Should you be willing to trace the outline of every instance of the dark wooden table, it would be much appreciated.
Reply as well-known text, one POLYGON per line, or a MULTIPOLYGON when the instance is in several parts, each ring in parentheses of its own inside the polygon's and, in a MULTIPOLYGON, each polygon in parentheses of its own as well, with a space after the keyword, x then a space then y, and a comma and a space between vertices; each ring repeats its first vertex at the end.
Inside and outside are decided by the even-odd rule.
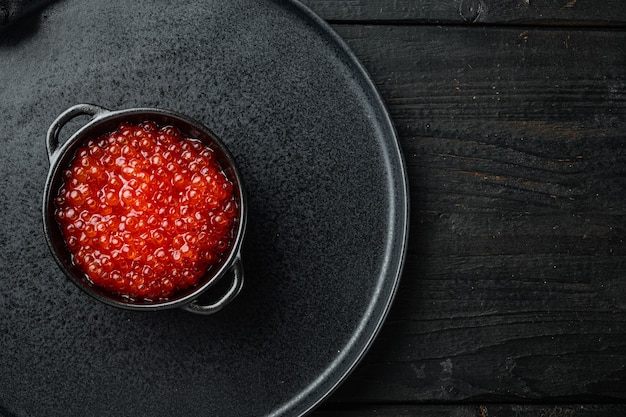
POLYGON ((626 3, 620 0, 304 0, 307 5, 333 25, 369 71, 385 100, 397 128, 408 168, 412 207, 410 244, 401 286, 386 324, 371 350, 346 382, 313 416, 626 416, 626 76, 626 3))

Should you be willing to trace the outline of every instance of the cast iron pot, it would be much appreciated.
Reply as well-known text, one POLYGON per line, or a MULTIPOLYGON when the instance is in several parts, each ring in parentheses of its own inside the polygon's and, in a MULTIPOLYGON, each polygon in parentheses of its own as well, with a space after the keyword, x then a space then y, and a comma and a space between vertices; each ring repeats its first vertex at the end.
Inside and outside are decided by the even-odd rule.
POLYGON ((48 131, 46 141, 50 167, 45 186, 43 200, 43 218, 44 232, 51 251, 57 263, 70 280, 89 295, 102 302, 117 307, 134 310, 158 310, 172 308, 180 308, 198 314, 211 314, 217 312, 234 299, 242 288, 244 278, 240 252, 246 221, 246 206, 244 189, 240 174, 232 156, 226 147, 215 134, 198 122, 178 113, 154 108, 137 108, 113 111, 91 104, 79 104, 69 108, 58 116, 51 125, 48 131), (233 185, 233 192, 238 209, 234 232, 234 240, 217 265, 211 267, 196 286, 177 292, 168 299, 155 301, 138 301, 117 295, 95 285, 72 263, 70 251, 66 245, 60 226, 55 218, 55 199, 63 182, 63 173, 69 166, 77 150, 89 140, 114 131, 121 122, 140 123, 145 121, 152 121, 162 126, 172 125, 178 128, 185 137, 197 139, 213 150, 216 157, 224 172, 233 185), (198 297, 225 277, 229 277, 232 281, 223 295, 216 301, 206 304, 199 302, 198 297), (90 116, 90 120, 63 143, 59 143, 59 132, 70 120, 82 115, 90 116))

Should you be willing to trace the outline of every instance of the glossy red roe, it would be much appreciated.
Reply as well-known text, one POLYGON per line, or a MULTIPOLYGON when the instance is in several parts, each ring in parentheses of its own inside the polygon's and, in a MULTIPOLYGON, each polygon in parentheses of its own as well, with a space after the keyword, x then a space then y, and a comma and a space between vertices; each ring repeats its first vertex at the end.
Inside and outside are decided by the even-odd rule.
POLYGON ((138 125, 122 124, 114 132, 92 140, 78 150, 72 164, 64 173, 64 183, 56 198, 56 218, 61 227, 74 264, 96 285, 131 299, 140 300, 157 300, 169 298, 177 291, 196 285, 210 267, 219 262, 222 255, 232 243, 234 226, 238 210, 233 194, 233 185, 225 176, 212 151, 197 140, 186 138, 174 127, 157 125, 148 121, 138 125))

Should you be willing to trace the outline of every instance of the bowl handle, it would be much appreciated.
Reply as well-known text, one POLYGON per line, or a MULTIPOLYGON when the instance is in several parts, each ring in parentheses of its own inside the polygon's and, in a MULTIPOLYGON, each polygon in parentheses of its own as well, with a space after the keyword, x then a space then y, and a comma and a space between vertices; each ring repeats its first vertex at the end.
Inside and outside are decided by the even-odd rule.
POLYGON ((206 305, 202 305, 196 300, 195 300, 188 304, 181 307, 181 309, 194 313, 204 315, 209 315, 217 312, 233 300, 238 295, 242 288, 244 280, 244 273, 241 258, 239 255, 229 271, 232 276, 232 284, 226 293, 219 300, 212 304, 206 305))
POLYGON ((48 156, 50 161, 52 161, 54 153, 59 149, 59 140, 58 136, 61 130, 66 123, 77 116, 84 115, 92 116, 92 120, 99 116, 109 113, 109 110, 92 104, 77 104, 67 109, 56 118, 49 128, 47 133, 46 142, 48 156))

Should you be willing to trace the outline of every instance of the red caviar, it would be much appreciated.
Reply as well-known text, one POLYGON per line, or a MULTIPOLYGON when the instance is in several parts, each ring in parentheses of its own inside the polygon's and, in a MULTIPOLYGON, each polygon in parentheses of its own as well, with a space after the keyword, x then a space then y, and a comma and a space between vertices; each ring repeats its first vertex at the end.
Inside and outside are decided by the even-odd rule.
POLYGON ((231 243, 238 210, 233 194, 233 185, 227 178, 211 150, 197 140, 186 138, 173 126, 160 126, 148 121, 137 125, 123 123, 113 132, 89 141, 78 150, 70 166, 64 173, 64 183, 56 198, 56 218, 61 227, 74 264, 95 284, 113 292, 132 299, 154 300, 168 298, 177 291, 195 285, 211 266, 218 262, 231 243))

